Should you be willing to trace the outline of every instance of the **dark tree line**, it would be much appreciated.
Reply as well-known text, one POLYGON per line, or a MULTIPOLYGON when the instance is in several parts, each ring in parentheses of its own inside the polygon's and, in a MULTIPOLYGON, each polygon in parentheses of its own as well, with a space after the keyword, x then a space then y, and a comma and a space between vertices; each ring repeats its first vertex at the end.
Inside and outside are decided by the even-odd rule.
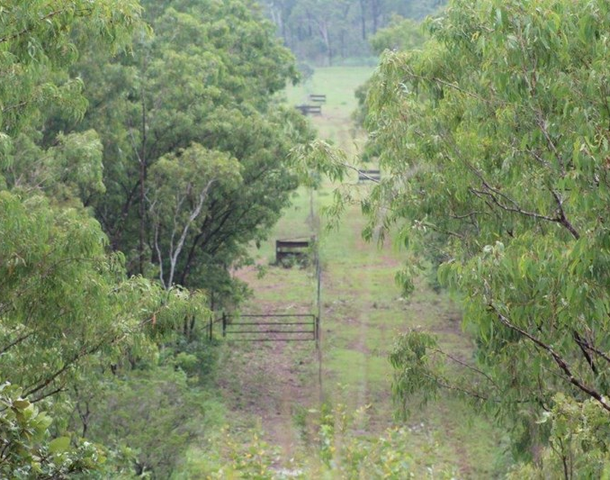
POLYGON ((268 15, 276 25, 279 34, 286 44, 299 58, 322 64, 332 64, 338 60, 354 57, 362 58, 373 54, 369 45, 369 37, 390 24, 396 15, 416 20, 420 20, 436 11, 444 4, 444 0, 334 0, 330 1, 318 0, 263 0, 262 2, 268 15))

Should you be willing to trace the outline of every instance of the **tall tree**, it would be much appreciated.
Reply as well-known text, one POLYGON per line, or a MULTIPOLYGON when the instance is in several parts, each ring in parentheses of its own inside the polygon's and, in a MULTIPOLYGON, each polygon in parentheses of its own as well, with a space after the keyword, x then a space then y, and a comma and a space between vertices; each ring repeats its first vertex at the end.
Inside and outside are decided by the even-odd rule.
MULTIPOLYGON (((401 235, 427 251, 439 244, 425 241, 432 234, 442 236, 441 252, 450 259, 440 270, 441 280, 464 295, 465 327, 477 337, 477 362, 464 368, 468 381, 455 383, 453 376, 435 369, 438 347, 414 332, 399 340, 393 361, 397 369, 397 392, 404 398, 421 387, 432 393, 444 385, 471 395, 513 420, 515 444, 529 445, 549 435, 548 424, 534 422, 535 417, 562 407, 557 392, 584 404, 591 402, 608 415, 610 404, 607 400, 610 350, 608 339, 608 230, 605 219, 610 199, 607 169, 608 144, 606 132, 610 114, 607 103, 608 45, 605 33, 610 16, 607 2, 543 0, 533 2, 459 1, 452 2, 443 17, 428 23, 433 40, 421 51, 386 53, 368 96, 368 123, 381 165, 390 175, 371 195, 372 219, 381 213, 402 224, 401 235)), ((556 452, 562 461, 572 454, 567 445, 556 452)))
POLYGON ((127 350, 134 354, 145 350, 147 328, 153 323, 161 326, 184 316, 185 309, 175 309, 177 297, 140 278, 126 279, 120 255, 106 254, 106 239, 97 222, 83 209, 81 201, 104 190, 102 179, 102 147, 98 135, 93 131, 55 136, 51 147, 41 147, 41 124, 49 110, 61 111, 66 118, 81 119, 86 105, 82 81, 69 74, 68 69, 74 62, 85 38, 94 38, 100 47, 110 52, 125 48, 136 30, 145 30, 137 2, 117 2, 113 0, 56 2, 7 0, 0 6, 0 72, 4 79, 0 87, 1 128, 0 175, 0 364, 0 476, 11 478, 66 478, 81 475, 121 475, 120 471, 103 470, 106 451, 89 442, 80 442, 65 431, 66 397, 75 382, 118 361, 127 350), (35 405, 53 409, 60 415, 51 430, 51 419, 35 405))
MULTIPOLYGON (((175 1, 161 9, 153 3, 150 19, 155 30, 155 38, 139 37, 132 53, 112 62, 97 54, 93 45, 90 57, 82 61, 77 68, 87 82, 90 102, 95 105, 79 128, 95 128, 100 134, 104 147, 104 181, 108 192, 89 201, 115 249, 125 252, 129 271, 163 278, 168 288, 174 283, 225 291, 230 279, 226 272, 231 263, 245 256, 245 245, 254 240, 261 240, 279 216, 297 182, 283 161, 292 145, 311 137, 304 120, 288 108, 278 105, 272 95, 297 77, 290 53, 278 43, 270 26, 249 3, 235 0, 227 2, 192 3, 175 1), (175 180, 174 191, 158 182, 164 175, 175 180), (203 178, 207 174, 207 181, 196 187, 189 179, 203 178), (166 170, 171 167, 182 171, 171 176, 166 170), (192 188, 202 188, 196 196, 192 188), (232 176, 229 172, 239 173, 239 178, 232 176)), ((47 124, 49 131, 62 130, 66 124, 60 117, 47 124)))
POLYGON ((3 138, 36 121, 41 107, 48 104, 61 104, 63 109, 75 115, 82 115, 85 106, 83 97, 79 93, 83 83, 66 75, 66 68, 76 60, 78 52, 77 43, 89 34, 104 43, 105 47, 115 51, 125 45, 140 22, 140 7, 137 1, 126 1, 106 0, 93 3, 82 0, 55 3, 44 0, 34 0, 26 2, 7 0, 2 3, 3 14, 0 20, 0 43, 3 53, 0 63, 0 70, 5 78, 0 87, 1 112, 0 123, 4 132, 3 138))
POLYGON ((45 151, 37 147, 26 135, 39 125, 42 109, 50 104, 59 104, 74 116, 83 115, 85 101, 80 92, 80 82, 67 75, 66 68, 75 61, 80 35, 93 34, 111 50, 125 46, 136 27, 141 26, 139 5, 134 2, 101 1, 94 4, 76 1, 58 5, 44 1, 24 2, 9 2, 2 5, 5 13, 0 20, 1 44, 5 53, 0 61, 0 70, 10 81, 1 83, 0 96, 3 149, 0 167, 1 204, 0 219, 3 235, 0 241, 2 278, 0 310, 4 378, 24 385, 26 393, 42 398, 60 389, 62 378, 84 359, 122 336, 111 326, 112 333, 100 335, 99 330, 109 326, 106 322, 89 325, 90 320, 83 310, 88 301, 110 307, 110 289, 117 285, 111 267, 115 260, 104 257, 103 237, 97 224, 75 209, 69 209, 46 199, 44 193, 64 188, 65 195, 56 195, 60 203, 91 189, 100 189, 100 143, 94 133, 58 137, 56 146, 45 151), (82 288, 72 281, 83 281, 82 288), (101 284, 108 280, 108 290, 101 284))

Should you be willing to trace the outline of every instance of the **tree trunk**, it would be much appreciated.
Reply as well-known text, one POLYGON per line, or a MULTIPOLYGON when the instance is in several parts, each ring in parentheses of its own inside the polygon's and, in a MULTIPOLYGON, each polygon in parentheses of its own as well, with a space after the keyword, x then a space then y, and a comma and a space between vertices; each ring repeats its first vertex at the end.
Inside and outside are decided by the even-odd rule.
POLYGON ((146 112, 145 99, 142 97, 142 141, 140 157, 139 181, 140 185, 139 192, 139 211, 140 217, 139 240, 139 273, 143 275, 144 251, 145 225, 145 190, 146 168, 146 163, 145 159, 146 151, 145 147, 146 143, 146 112))
POLYGON ((361 12, 360 16, 361 22, 361 30, 362 40, 366 40, 367 36, 366 29, 366 0, 360 0, 360 4, 361 12))
POLYGON ((372 0, 371 4, 372 10, 373 30, 373 34, 377 33, 378 27, 379 18, 382 10, 381 5, 382 0, 372 0))

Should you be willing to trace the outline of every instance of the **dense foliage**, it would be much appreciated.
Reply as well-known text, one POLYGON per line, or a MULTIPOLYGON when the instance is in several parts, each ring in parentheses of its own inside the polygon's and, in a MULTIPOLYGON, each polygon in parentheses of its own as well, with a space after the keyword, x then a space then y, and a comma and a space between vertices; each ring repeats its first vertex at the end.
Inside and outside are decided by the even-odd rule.
MULTIPOLYGON (((365 109, 369 139, 368 154, 373 153, 383 172, 383 178, 361 205, 369 220, 365 236, 397 226, 400 243, 409 246, 409 262, 398 278, 407 291, 413 288, 412 278, 422 266, 440 264, 438 275, 441 283, 459 294, 464 307, 464 328, 475 337, 477 350, 473 359, 457 358, 442 350, 437 339, 428 333, 413 329, 398 338, 389 359, 395 369, 394 396, 404 409, 417 398, 426 400, 440 394, 458 394, 491 412, 510 432, 515 457, 526 462, 514 472, 514 477, 589 478, 606 475, 610 464, 606 431, 609 424, 608 384, 610 348, 607 332, 610 306, 608 267, 610 238, 606 217, 610 203, 608 121, 608 66, 610 9, 606 1, 533 0, 529 1, 457 0, 450 3, 442 16, 426 21, 430 39, 415 51, 386 51, 369 86, 365 109)), ((303 166, 315 164, 334 179, 343 178, 346 159, 319 142, 295 152, 303 166)), ((354 197, 338 193, 332 213, 340 213, 354 197)))
POLYGON ((60 437, 50 442, 47 438, 48 428, 51 423, 51 418, 41 412, 30 402, 22 398, 22 393, 18 387, 5 384, 0 387, 0 404, 3 411, 0 417, 0 439, 2 446, 0 457, 0 473, 5 478, 26 478, 36 476, 48 478, 60 478, 66 474, 73 474, 91 470, 100 461, 96 457, 99 453, 93 444, 90 453, 89 464, 87 464, 86 455, 82 457, 70 449, 70 439, 66 437, 60 437))
POLYGON ((540 461, 528 473, 544 467, 545 474, 599 476, 609 463, 606 434, 610 405, 607 400, 610 351, 607 332, 610 305, 608 268, 610 232, 606 220, 610 198, 608 175, 608 66, 610 10, 606 1, 537 0, 528 2, 483 0, 475 2, 457 0, 450 3, 444 15, 427 23, 431 38, 421 50, 385 53, 372 83, 367 102, 370 141, 387 176, 364 204, 373 222, 398 223, 403 241, 422 255, 445 260, 439 271, 441 282, 462 294, 465 309, 464 326, 477 337, 476 364, 446 357, 433 338, 417 330, 399 339, 391 359, 397 371, 395 387, 398 397, 405 402, 418 391, 430 396, 444 388, 470 397, 493 410, 510 426, 516 452, 540 461), (538 451, 539 445, 550 445, 546 464, 538 451))
POLYGON ((0 130, 0 476, 10 478, 120 478, 136 475, 167 479, 183 458, 188 443, 202 435, 207 397, 200 396, 214 361, 213 343, 206 340, 211 296, 233 299, 242 291, 231 283, 227 271, 234 263, 246 260, 245 245, 266 235, 298 184, 282 160, 294 143, 311 137, 303 119, 274 100, 272 95, 297 77, 291 54, 276 41, 271 24, 265 22, 249 2, 165 2, 107 1, 5 1, 0 7, 0 130))
MULTIPOLYGON (((157 278, 169 289, 173 284, 209 289, 219 296, 240 293, 226 273, 230 265, 247 258, 244 246, 253 240, 260 241, 279 216, 297 182, 283 161, 293 143, 311 138, 301 116, 276 102, 272 95, 297 78, 291 55, 273 35, 272 29, 248 2, 171 2, 161 6, 152 2, 143 2, 147 10, 146 18, 154 29, 154 37, 144 35, 136 38, 133 53, 110 59, 92 44, 87 55, 73 69, 85 79, 90 108, 78 130, 96 129, 104 146, 104 194, 93 194, 83 200, 94 210, 110 240, 112 248, 125 253, 129 272, 157 278)), ((56 114, 47 124, 47 132, 60 131, 71 125, 56 114)))

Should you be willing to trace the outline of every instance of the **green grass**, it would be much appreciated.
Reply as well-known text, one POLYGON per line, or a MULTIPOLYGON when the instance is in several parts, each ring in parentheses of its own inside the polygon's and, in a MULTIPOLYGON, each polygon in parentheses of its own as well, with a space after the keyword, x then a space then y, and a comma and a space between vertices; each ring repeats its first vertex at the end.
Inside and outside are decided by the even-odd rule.
MULTIPOLYGON (((441 346, 451 353, 467 358, 472 354, 471 341, 460 331, 460 312, 447 296, 434 293, 422 282, 418 282, 416 292, 408 299, 403 298, 393 278, 401 263, 401 253, 388 244, 381 249, 361 241, 360 234, 365 222, 356 206, 347 212, 340 229, 322 234, 321 255, 325 269, 322 324, 324 352, 325 386, 327 396, 347 399, 351 409, 374 402, 378 420, 383 426, 389 422, 393 408, 389 394, 392 371, 386 357, 397 333, 411 327, 417 327, 438 334, 441 346)), ((453 466, 467 476, 484 479, 494 468, 498 434, 485 419, 480 417, 467 406, 454 400, 441 399, 436 402, 416 411, 409 423, 415 425, 425 424, 425 428, 412 428, 412 447, 422 473, 430 468, 445 469, 453 466)), ((351 113, 356 106, 352 91, 365 81, 372 69, 353 69, 331 68, 317 71, 310 83, 288 91, 288 98, 295 102, 304 98, 310 93, 327 93, 330 102, 323 107, 324 117, 311 117, 321 137, 334 141, 353 154, 363 139, 354 137, 349 122, 351 113)), ((317 209, 331 201, 331 195, 316 195, 317 209)), ((278 226, 279 231, 294 219, 286 218, 278 226)))
POLYGON ((308 80, 299 85, 289 87, 286 91, 286 97, 290 105, 311 104, 308 98, 309 94, 326 94, 327 102, 321 106, 323 115, 311 117, 318 132, 320 137, 331 141, 341 146, 350 153, 356 153, 361 147, 362 141, 353 130, 350 120, 352 112, 357 108, 357 100, 354 93, 359 86, 365 83, 375 69, 372 67, 328 67, 316 69, 314 75, 308 80))
POLYGON ((323 107, 323 112, 328 115, 333 114, 337 116, 349 117, 357 105, 354 93, 359 86, 366 82, 374 70, 374 67, 327 67, 316 69, 314 75, 309 79, 296 86, 289 86, 286 90, 286 96, 290 104, 308 103, 308 94, 327 94, 327 102, 323 107))

